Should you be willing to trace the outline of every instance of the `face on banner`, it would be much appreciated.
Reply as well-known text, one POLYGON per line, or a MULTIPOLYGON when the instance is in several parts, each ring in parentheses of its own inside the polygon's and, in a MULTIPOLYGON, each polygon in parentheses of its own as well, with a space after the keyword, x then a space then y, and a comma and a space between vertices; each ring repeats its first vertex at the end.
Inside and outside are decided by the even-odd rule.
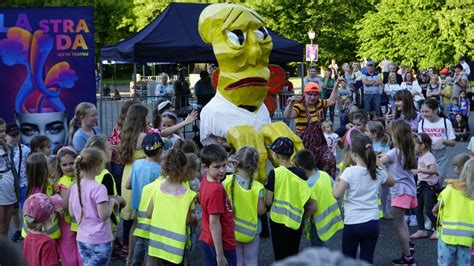
POLYGON ((67 120, 67 116, 65 112, 51 112, 49 113, 29 113, 17 114, 16 118, 16 122, 20 129, 20 138, 22 143, 30 143, 32 138, 38 135, 42 135, 46 136, 55 144, 61 143, 65 143, 66 141, 68 130, 67 120))
POLYGON ((55 8, 26 8, 0 9, 0 79, 2 83, 0 89, 4 102, 0 107, 0 116, 8 121, 16 120, 21 129, 21 142, 28 145, 34 135, 46 135, 55 143, 65 143, 67 132, 67 115, 72 116, 75 106, 84 101, 95 103, 95 76, 93 24, 93 9, 89 7, 57 7, 55 8))

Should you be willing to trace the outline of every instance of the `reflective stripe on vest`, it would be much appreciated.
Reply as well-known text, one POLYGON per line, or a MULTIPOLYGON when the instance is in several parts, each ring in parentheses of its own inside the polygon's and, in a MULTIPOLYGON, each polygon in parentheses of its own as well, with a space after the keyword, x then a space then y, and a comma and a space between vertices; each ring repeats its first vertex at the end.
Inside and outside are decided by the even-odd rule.
POLYGON ((474 242, 474 200, 469 198, 464 195, 464 192, 454 189, 450 184, 439 195, 438 200, 442 202, 439 212, 439 218, 441 226, 441 238, 444 243, 451 245, 457 245, 471 247, 474 242))
POLYGON ((281 166, 275 169, 274 168, 275 178, 275 182, 273 194, 273 203, 270 212, 270 219, 274 222, 282 224, 294 230, 300 229, 304 211, 304 206, 310 197, 310 190, 305 180, 302 179, 285 167, 281 166))
MULTIPOLYGON (((323 242, 329 240, 333 235, 344 227, 338 203, 332 194, 332 186, 331 177, 326 172, 317 170, 316 179, 312 175, 308 180, 312 185, 310 188, 314 199, 317 201, 318 207, 317 211, 312 216, 311 223, 306 226, 313 226, 317 229, 314 231, 323 242)), ((310 232, 313 232, 307 228, 306 238, 310 239, 310 232)))
POLYGON ((228 175, 225 180, 224 187, 233 205, 235 227, 235 237, 237 242, 247 243, 252 241, 255 237, 258 225, 258 205, 260 192, 263 188, 263 185, 257 181, 253 181, 250 189, 244 189, 238 182, 238 176, 234 175, 228 175), (232 190, 232 183, 234 184, 232 190))
POLYGON ((177 196, 169 195, 161 191, 161 185, 157 185, 153 192, 153 211, 149 231, 149 246, 148 253, 150 256, 166 260, 173 263, 178 264, 182 262, 187 239, 187 228, 186 221, 190 207, 194 200, 196 193, 188 189, 183 195, 177 196))

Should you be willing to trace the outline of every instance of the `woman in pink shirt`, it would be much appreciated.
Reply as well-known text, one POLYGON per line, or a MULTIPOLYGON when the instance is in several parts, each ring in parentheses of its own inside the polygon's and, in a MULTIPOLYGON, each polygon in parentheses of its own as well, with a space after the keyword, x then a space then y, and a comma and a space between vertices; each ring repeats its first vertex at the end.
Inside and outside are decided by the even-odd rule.
POLYGON ((112 243, 113 237, 109 218, 113 211, 114 207, 119 205, 114 198, 109 198, 105 186, 99 184, 95 181, 95 177, 103 170, 105 155, 104 153, 94 148, 88 148, 83 150, 76 160, 76 174, 77 184, 72 185, 69 202, 69 211, 74 217, 78 224, 78 229, 76 238, 79 251, 84 265, 109 265, 112 251, 112 243))

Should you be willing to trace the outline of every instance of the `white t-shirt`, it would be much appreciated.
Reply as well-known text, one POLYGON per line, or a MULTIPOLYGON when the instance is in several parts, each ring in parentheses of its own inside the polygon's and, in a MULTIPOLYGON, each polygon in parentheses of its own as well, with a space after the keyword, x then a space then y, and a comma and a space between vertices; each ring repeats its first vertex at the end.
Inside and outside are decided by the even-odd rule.
POLYGON ((388 175, 384 170, 379 169, 376 180, 372 179, 366 167, 358 166, 352 166, 345 169, 339 178, 349 184, 344 201, 344 224, 358 224, 367 222, 373 220, 379 220, 379 208, 377 202, 380 185, 386 182, 388 175))
POLYGON ((200 114, 200 138, 203 145, 208 145, 209 141, 208 139, 210 135, 226 138, 229 129, 235 126, 248 125, 258 131, 264 126, 271 123, 271 117, 264 103, 255 113, 238 107, 226 99, 217 91, 215 95, 207 105, 205 105, 200 114))
POLYGON ((418 125, 418 133, 425 133, 431 137, 432 143, 432 150, 440 150, 445 148, 445 145, 441 144, 442 145, 434 145, 439 139, 454 140, 455 136, 453 128, 450 120, 445 118, 440 118, 437 122, 433 123, 425 119, 421 120, 418 125), (444 125, 446 120, 446 126, 444 125))

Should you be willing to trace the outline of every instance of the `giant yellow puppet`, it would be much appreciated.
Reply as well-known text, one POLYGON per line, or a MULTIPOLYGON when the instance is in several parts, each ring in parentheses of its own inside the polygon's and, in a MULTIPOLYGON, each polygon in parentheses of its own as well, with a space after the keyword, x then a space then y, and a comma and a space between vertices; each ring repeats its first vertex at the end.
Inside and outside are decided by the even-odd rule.
POLYGON ((266 146, 272 143, 277 137, 284 136, 291 138, 295 144, 296 150, 302 148, 302 141, 283 122, 271 123, 270 115, 263 101, 267 95, 270 72, 268 66, 270 53, 272 49, 272 39, 264 25, 263 19, 255 12, 243 6, 232 4, 213 4, 204 9, 199 18, 199 33, 204 41, 212 46, 219 65, 219 72, 216 96, 201 110, 201 118, 200 131, 201 141, 204 145, 225 140, 237 150, 243 146, 254 146, 260 151, 260 165, 257 179, 263 182, 266 178, 265 167, 268 155, 266 146))

